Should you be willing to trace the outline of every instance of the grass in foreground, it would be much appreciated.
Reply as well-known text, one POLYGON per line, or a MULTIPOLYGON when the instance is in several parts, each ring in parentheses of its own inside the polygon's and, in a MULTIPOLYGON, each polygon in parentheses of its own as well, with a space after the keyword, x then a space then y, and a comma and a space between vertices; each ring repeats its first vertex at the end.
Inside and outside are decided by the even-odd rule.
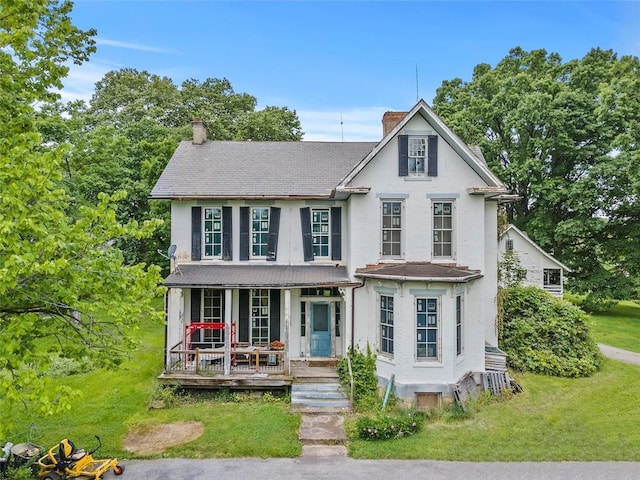
POLYGON ((358 458, 429 459, 467 461, 640 461, 640 405, 637 401, 640 396, 639 367, 606 360, 603 369, 590 378, 570 379, 533 375, 524 375, 519 379, 525 391, 508 400, 481 404, 473 417, 465 420, 448 420, 444 418, 428 422, 426 428, 416 435, 398 440, 379 442, 353 440, 349 446, 350 455, 358 458))
POLYGON ((608 312, 591 315, 592 321, 591 326, 594 337, 598 343, 602 343, 608 345, 640 353, 640 305, 634 302, 628 301, 622 301, 608 312))
POLYGON ((183 403, 173 408, 148 410, 149 400, 158 387, 156 377, 162 372, 163 346, 163 330, 161 325, 147 325, 139 331, 140 344, 129 360, 124 362, 118 370, 108 371, 101 369, 83 374, 60 378, 60 382, 80 391, 81 396, 72 400, 73 407, 71 411, 52 416, 35 416, 21 408, 2 413, 8 424, 12 425, 10 438, 5 439, 17 443, 29 441, 48 449, 64 438, 69 438, 80 448, 92 448, 97 444, 94 435, 100 435, 104 447, 96 455, 126 458, 140 457, 122 449, 124 439, 131 428, 180 421, 201 421, 204 425, 204 435, 193 442, 167 450, 162 456, 175 457, 291 457, 299 455, 301 447, 297 437, 300 416, 289 414, 286 402, 223 402, 203 399, 189 403, 183 403))

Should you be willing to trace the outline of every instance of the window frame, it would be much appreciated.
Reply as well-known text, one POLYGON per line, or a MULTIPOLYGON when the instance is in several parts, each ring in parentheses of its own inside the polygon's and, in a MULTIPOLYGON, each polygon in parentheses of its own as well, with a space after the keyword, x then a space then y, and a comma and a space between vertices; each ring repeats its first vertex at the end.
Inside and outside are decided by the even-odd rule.
POLYGON ((415 358, 417 362, 441 362, 441 339, 442 329, 441 325, 442 309, 440 297, 432 296, 421 296, 415 297, 414 304, 415 340, 414 346, 415 358), (435 326, 429 326, 429 305, 435 305, 435 313, 430 315, 435 315, 436 322, 435 326), (435 355, 428 355, 430 345, 435 346, 435 355), (424 311, 419 311, 419 304, 424 301, 424 311), (424 315, 424 326, 421 323, 419 315, 424 315), (424 340, 421 340, 420 334, 424 330, 424 340), (429 331, 435 331, 435 335, 428 335, 429 331), (424 347, 424 355, 419 354, 424 347))
MULTIPOLYGON (((224 296, 225 292, 221 289, 203 288, 201 291, 200 314, 200 322, 205 323, 224 323, 224 296), (213 311, 219 308, 219 315, 208 315, 207 310, 213 311), (217 306, 212 302, 216 299, 220 300, 217 306)), ((200 329, 200 341, 203 343, 224 344, 224 334, 223 330, 217 329, 200 329)))
POLYGON ((220 206, 208 206, 202 208, 202 259, 220 259, 223 255, 223 235, 224 231, 223 224, 223 208, 220 206), (207 212, 215 210, 218 212, 218 216, 217 220, 219 226, 218 230, 213 229, 210 231, 207 230, 207 225, 209 222, 213 225, 216 221, 215 217, 213 215, 210 220, 207 217, 207 212), (207 251, 208 246, 212 246, 212 253, 208 256, 207 251), (212 239, 212 242, 207 242, 207 235, 211 235, 212 239), (216 235, 220 238, 218 242, 213 241, 216 235), (215 250, 217 246, 218 252, 216 255, 215 250))
POLYGON ((311 233, 313 257, 321 259, 331 259, 331 237, 332 233, 331 222, 331 208, 327 207, 328 208, 311 208, 310 211, 311 233), (316 213, 320 215, 325 214, 326 216, 326 222, 321 221, 317 222, 315 220, 316 213), (322 230, 322 226, 326 226, 326 231, 315 231, 316 225, 322 230), (323 247, 326 248, 326 254, 321 254, 324 252, 317 253, 318 249, 322 249, 323 247), (316 242, 317 238, 321 241, 317 244, 316 242), (321 242, 324 238, 325 242, 321 242))
POLYGON ((405 209, 403 199, 382 199, 380 205, 380 219, 381 223, 380 234, 380 256, 384 258, 395 258, 400 259, 404 257, 403 238, 404 213, 405 209), (393 212, 393 207, 391 207, 391 214, 385 214, 385 203, 390 205, 397 204, 400 206, 400 212, 397 214, 393 212), (399 240, 394 240, 393 238, 389 240, 385 240, 385 233, 392 233, 397 232, 399 233, 399 240), (399 218, 400 226, 395 228, 393 225, 393 218, 399 218), (385 217, 391 217, 391 224, 389 227, 385 227, 385 217), (385 253, 385 246, 391 246, 391 253, 385 253), (393 246, 398 245, 398 253, 393 253, 393 246))
POLYGON ((271 217, 270 207, 255 206, 250 208, 249 248, 250 258, 255 259, 267 259, 268 255, 269 239, 269 229, 271 217), (263 213, 257 218, 255 218, 255 211, 260 211, 263 213), (255 230, 256 221, 260 224, 260 228, 255 230), (255 253, 256 246, 259 250, 259 254, 255 253), (256 236, 259 236, 260 241, 256 241, 256 236), (266 211, 266 220, 263 216, 266 211), (266 229, 264 225, 266 222, 266 229))
POLYGON ((428 170, 428 136, 409 135, 407 142, 407 159, 408 163, 407 168, 408 176, 421 177, 427 176, 428 170), (422 145, 422 149, 414 147, 411 145, 421 141, 422 145), (421 162, 421 169, 417 168, 421 162))
POLYGON ((464 353, 464 299, 462 294, 457 294, 455 298, 455 316, 456 338, 456 355, 461 357, 464 353))
POLYGON ((434 199, 431 203, 431 218, 432 224, 431 233, 431 251, 433 259, 454 259, 456 254, 455 249, 455 201, 452 199, 434 199), (443 213, 445 204, 450 205, 450 211, 449 215, 440 214, 436 215, 436 205, 442 205, 443 213), (450 217, 450 226, 447 228, 442 225, 446 217, 450 217), (449 245, 450 250, 449 254, 442 254, 445 246, 449 245), (444 240, 445 233, 449 232, 449 240, 444 240), (441 240, 436 240, 436 236, 439 232, 441 240), (440 250, 438 255, 437 246, 440 250))
POLYGON ((249 293, 249 320, 250 324, 249 337, 250 345, 259 344, 269 345, 269 337, 271 318, 271 298, 269 289, 251 289, 249 293), (259 304, 255 306, 256 300, 259 300, 259 304), (257 331, 259 335, 253 335, 257 331), (266 300, 266 306, 264 303, 266 300))
POLYGON ((379 330, 378 328, 379 338, 380 354, 392 358, 394 354, 394 295, 380 294, 378 302, 379 308, 379 330))

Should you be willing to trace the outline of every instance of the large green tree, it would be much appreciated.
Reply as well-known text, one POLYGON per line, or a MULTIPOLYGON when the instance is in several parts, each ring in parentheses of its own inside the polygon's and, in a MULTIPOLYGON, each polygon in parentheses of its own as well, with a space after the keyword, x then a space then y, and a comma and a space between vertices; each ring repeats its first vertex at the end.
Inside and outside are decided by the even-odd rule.
POLYGON ((480 145, 490 166, 521 199, 506 206, 509 220, 524 230, 542 246, 574 269, 572 289, 589 294, 589 303, 595 305, 602 299, 637 297, 640 262, 640 237, 634 232, 640 212, 639 182, 640 64, 637 57, 625 56, 620 58, 612 51, 593 49, 580 59, 563 62, 559 55, 541 50, 526 51, 516 47, 494 67, 482 63, 475 67, 470 82, 458 78, 442 82, 434 101, 434 109, 466 142, 480 145))
MULTIPOLYGON (((35 108, 57 99, 54 92, 68 71, 67 62, 83 62, 94 49, 93 31, 81 31, 70 23, 71 2, 53 0, 4 1, 0 5, 0 167, 0 403, 6 413, 18 403, 29 405, 39 413, 49 413, 66 406, 67 391, 49 380, 44 373, 54 357, 94 359, 107 366, 117 364, 131 345, 130 334, 140 320, 157 317, 151 301, 158 295, 159 268, 125 264, 123 255, 115 245, 119 239, 149 236, 157 222, 123 224, 116 220, 115 205, 125 197, 125 193, 100 194, 93 205, 74 202, 62 184, 64 155, 69 151, 66 144, 44 142, 39 132, 39 117, 35 108)), ((5 414, 0 430, 8 425, 5 414)))
POLYGON ((245 93, 236 93, 227 79, 208 79, 202 82, 190 78, 177 87, 171 79, 135 69, 126 68, 107 73, 96 85, 94 94, 88 103, 79 102, 50 106, 42 112, 41 131, 47 140, 59 144, 67 144, 71 147, 65 158, 65 179, 69 190, 78 199, 95 202, 100 192, 111 192, 122 189, 128 192, 127 201, 118 205, 118 217, 120 221, 162 219, 165 223, 152 237, 140 240, 130 239, 119 241, 128 262, 148 262, 166 265, 166 260, 160 257, 156 251, 166 249, 169 244, 169 206, 165 202, 148 202, 150 191, 180 140, 191 138, 191 120, 196 117, 205 120, 209 139, 224 140, 296 141, 303 138, 296 112, 284 107, 269 107, 256 111, 257 98, 245 93))

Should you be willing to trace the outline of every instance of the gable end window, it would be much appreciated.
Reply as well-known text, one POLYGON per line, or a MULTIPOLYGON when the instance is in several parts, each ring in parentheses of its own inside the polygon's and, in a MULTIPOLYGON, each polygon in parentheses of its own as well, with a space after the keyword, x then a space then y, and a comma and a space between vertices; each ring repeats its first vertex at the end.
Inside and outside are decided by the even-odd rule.
POLYGON ((426 176, 433 177, 438 175, 438 135, 433 135, 415 136, 401 135, 398 138, 398 146, 399 150, 398 161, 398 176, 426 176))

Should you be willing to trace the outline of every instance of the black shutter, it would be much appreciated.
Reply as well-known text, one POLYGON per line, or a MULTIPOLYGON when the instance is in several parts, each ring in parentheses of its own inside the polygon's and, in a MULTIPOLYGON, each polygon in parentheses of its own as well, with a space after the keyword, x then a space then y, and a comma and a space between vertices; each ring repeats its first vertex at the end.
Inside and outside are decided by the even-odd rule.
POLYGON ((398 135, 398 176, 408 176, 408 135, 398 135))
POLYGON ((427 169, 428 171, 427 176, 438 176, 438 135, 428 135, 428 164, 427 169))
POLYGON ((232 249, 232 207, 226 206, 222 208, 222 260, 233 260, 232 249))
POLYGON ((192 323, 200 322, 200 317, 201 293, 201 289, 195 288, 191 290, 191 314, 190 318, 192 323))
POLYGON ((311 216, 309 207, 301 207, 300 210, 300 214, 302 235, 303 253, 305 262, 314 260, 313 252, 312 242, 311 225, 311 216))
POLYGON ((239 256, 240 260, 249 260, 250 238, 250 207, 240 207, 240 254, 239 256))
POLYGON ((331 260, 341 260, 341 207, 331 207, 331 260))
POLYGON ((192 209, 192 237, 191 241, 192 245, 192 250, 191 259, 195 261, 201 260, 202 250, 202 209, 198 206, 193 206, 192 209))
POLYGON ((275 261, 277 256, 278 234, 279 229, 280 213, 281 209, 278 207, 270 207, 270 216, 268 237, 267 256, 266 261, 275 261))
POLYGON ((238 311, 239 317, 238 340, 240 342, 249 342, 249 310, 250 308, 249 303, 250 301, 249 290, 244 289, 239 291, 239 300, 238 311))
POLYGON ((275 340, 281 340, 280 331, 280 290, 275 290, 270 290, 270 324, 269 341, 271 342, 275 340))

